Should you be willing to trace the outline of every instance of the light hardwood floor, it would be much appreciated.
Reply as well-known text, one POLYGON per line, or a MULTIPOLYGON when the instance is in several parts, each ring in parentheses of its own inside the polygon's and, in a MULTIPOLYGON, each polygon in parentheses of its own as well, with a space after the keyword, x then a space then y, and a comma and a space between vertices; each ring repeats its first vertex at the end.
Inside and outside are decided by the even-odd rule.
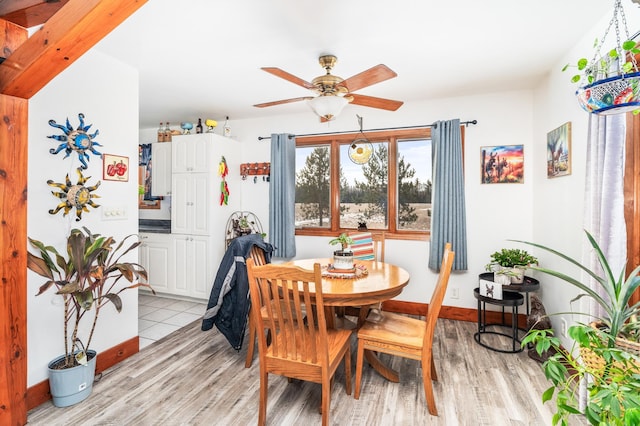
MULTIPOLYGON (((249 369, 244 369, 245 349, 236 353, 217 330, 201 332, 197 321, 146 347, 138 353, 106 371, 88 399, 72 407, 57 408, 48 402, 28 412, 28 423, 35 425, 256 425, 259 399, 258 361, 249 369)), ((433 384, 439 417, 430 417, 426 406, 419 362, 381 354, 382 359, 400 372, 400 383, 389 383, 365 364, 363 375, 363 388, 359 401, 345 394, 343 368, 339 368, 332 387, 331 404, 331 425, 551 425, 551 404, 541 405, 540 395, 549 386, 538 363, 528 357, 525 352, 516 354, 502 354, 485 349, 474 342, 475 323, 439 319, 436 329, 434 356, 440 380, 433 384)), ((320 385, 296 381, 289 383, 286 378, 269 375, 267 425, 320 425, 320 385)), ((575 418, 572 425, 588 424, 575 418)), ((353 352, 355 357, 355 339, 354 335, 353 352)))

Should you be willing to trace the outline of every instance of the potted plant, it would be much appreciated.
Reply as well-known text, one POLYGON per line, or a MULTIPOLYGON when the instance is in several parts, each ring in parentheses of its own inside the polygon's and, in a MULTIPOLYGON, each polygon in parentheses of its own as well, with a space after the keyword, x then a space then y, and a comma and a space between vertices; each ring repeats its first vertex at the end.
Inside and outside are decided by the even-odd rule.
POLYGON ((531 330, 523 340, 522 344, 534 343, 539 354, 553 347, 557 352, 544 363, 545 376, 554 384, 543 395, 544 403, 556 395, 557 412, 553 422, 566 424, 566 419, 572 414, 584 414, 592 424, 640 424, 640 323, 638 319, 640 312, 640 303, 630 304, 632 295, 640 286, 640 266, 636 268, 625 278, 624 271, 614 274, 607 259, 591 234, 585 230, 588 239, 597 257, 600 271, 591 270, 575 260, 557 251, 538 244, 521 241, 549 252, 578 267, 599 284, 599 289, 592 289, 588 284, 561 272, 533 266, 532 269, 554 276, 574 286, 582 292, 574 300, 585 296, 591 298, 602 308, 604 315, 596 318, 586 313, 576 313, 590 318, 590 324, 580 323, 569 328, 568 332, 580 354, 580 359, 574 358, 574 351, 564 349, 551 330, 531 330), (581 410, 578 403, 579 381, 589 375, 591 380, 587 381, 589 399, 585 408, 581 410), (607 295, 601 297, 601 291, 607 295))
POLYGON ((91 233, 87 228, 71 230, 66 242, 66 257, 51 246, 29 237, 30 244, 39 251, 39 255, 27 252, 27 267, 47 280, 39 289, 37 296, 51 289, 63 298, 64 346, 65 353, 49 363, 49 382, 54 405, 63 407, 77 403, 89 396, 92 389, 96 352, 90 349, 92 339, 101 309, 110 302, 119 313, 122 308, 122 301, 119 295, 124 290, 143 286, 153 290, 149 284, 136 282, 147 277, 146 271, 140 264, 120 261, 123 256, 140 245, 138 240, 125 248, 124 243, 131 235, 118 244, 113 238, 91 233), (81 322, 85 318, 92 322, 88 336, 80 337, 81 322), (70 384, 67 379, 68 375, 77 376, 78 383, 70 384), (122 278, 126 279, 131 285, 118 285, 122 278))
MULTIPOLYGON (((623 113, 629 111, 639 112, 640 103, 640 75, 635 57, 640 51, 633 40, 626 40, 620 43, 620 36, 617 34, 617 45, 601 56, 600 52, 610 28, 615 27, 617 33, 619 25, 618 16, 619 14, 627 37, 629 37, 623 10, 621 0, 615 0, 615 4, 613 17, 603 37, 594 41, 595 54, 590 62, 587 58, 580 58, 574 66, 578 72, 572 76, 571 81, 578 84, 579 88, 576 93, 580 106, 587 112, 598 114, 604 114, 623 113)), ((572 66, 568 64, 563 67, 564 72, 572 66)))
POLYGON ((346 233, 341 233, 338 237, 331 240, 329 242, 330 245, 340 244, 342 249, 334 251, 334 263, 333 265, 334 269, 353 269, 353 253, 349 246, 354 242, 346 233))
POLYGON ((508 276, 510 278, 510 282, 515 284, 522 283, 524 279, 524 271, 532 265, 538 265, 538 259, 530 254, 525 250, 513 248, 504 248, 499 251, 494 252, 490 257, 490 263, 485 266, 487 271, 491 271, 495 274, 508 276))

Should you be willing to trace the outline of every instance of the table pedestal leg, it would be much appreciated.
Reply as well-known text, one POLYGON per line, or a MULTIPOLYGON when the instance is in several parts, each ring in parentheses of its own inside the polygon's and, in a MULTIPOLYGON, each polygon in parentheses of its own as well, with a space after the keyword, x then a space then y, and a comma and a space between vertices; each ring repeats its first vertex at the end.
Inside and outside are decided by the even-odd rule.
POLYGON ((364 353, 365 358, 370 365, 381 375, 388 380, 392 382, 399 383, 399 376, 397 372, 383 364, 376 355, 376 353, 370 350, 365 350, 364 353))

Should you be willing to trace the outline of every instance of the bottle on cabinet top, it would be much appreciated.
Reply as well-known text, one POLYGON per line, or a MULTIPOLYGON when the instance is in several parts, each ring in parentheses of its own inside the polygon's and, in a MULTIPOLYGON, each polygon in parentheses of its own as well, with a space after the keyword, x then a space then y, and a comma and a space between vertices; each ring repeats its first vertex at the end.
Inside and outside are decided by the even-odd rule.
POLYGON ((157 142, 164 142, 165 139, 164 138, 165 133, 162 122, 161 121, 157 132, 157 142))
POLYGON ((196 128, 196 133, 198 134, 203 133, 203 129, 201 117, 200 119, 199 117, 198 122, 196 128))
POLYGON ((164 142, 171 142, 172 140, 172 133, 169 124, 171 123, 167 122, 166 125, 164 133, 164 142))

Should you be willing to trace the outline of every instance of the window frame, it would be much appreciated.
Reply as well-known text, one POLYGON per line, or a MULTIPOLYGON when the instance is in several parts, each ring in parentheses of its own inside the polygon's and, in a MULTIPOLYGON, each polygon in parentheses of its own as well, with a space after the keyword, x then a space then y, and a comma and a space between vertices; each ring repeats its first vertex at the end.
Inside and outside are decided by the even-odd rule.
MULTIPOLYGON (((363 132, 366 138, 371 142, 388 142, 388 158, 397 160, 388 165, 388 203, 389 225, 388 230, 379 230, 385 232, 385 238, 392 239, 415 240, 428 240, 430 236, 430 231, 402 230, 397 229, 398 201, 397 169, 398 141, 413 139, 431 139, 431 127, 417 127, 415 128, 382 130, 378 131, 363 132)), ((330 189, 331 193, 330 200, 331 219, 329 228, 309 227, 295 229, 295 235, 308 236, 334 236, 338 233, 352 231, 356 228, 340 228, 339 201, 340 201, 339 172, 340 145, 352 143, 359 132, 347 133, 323 134, 296 137, 296 148, 301 147, 325 145, 329 146, 330 150, 331 168, 330 173, 331 185, 330 189)), ((371 232, 377 232, 373 228, 371 232)))

